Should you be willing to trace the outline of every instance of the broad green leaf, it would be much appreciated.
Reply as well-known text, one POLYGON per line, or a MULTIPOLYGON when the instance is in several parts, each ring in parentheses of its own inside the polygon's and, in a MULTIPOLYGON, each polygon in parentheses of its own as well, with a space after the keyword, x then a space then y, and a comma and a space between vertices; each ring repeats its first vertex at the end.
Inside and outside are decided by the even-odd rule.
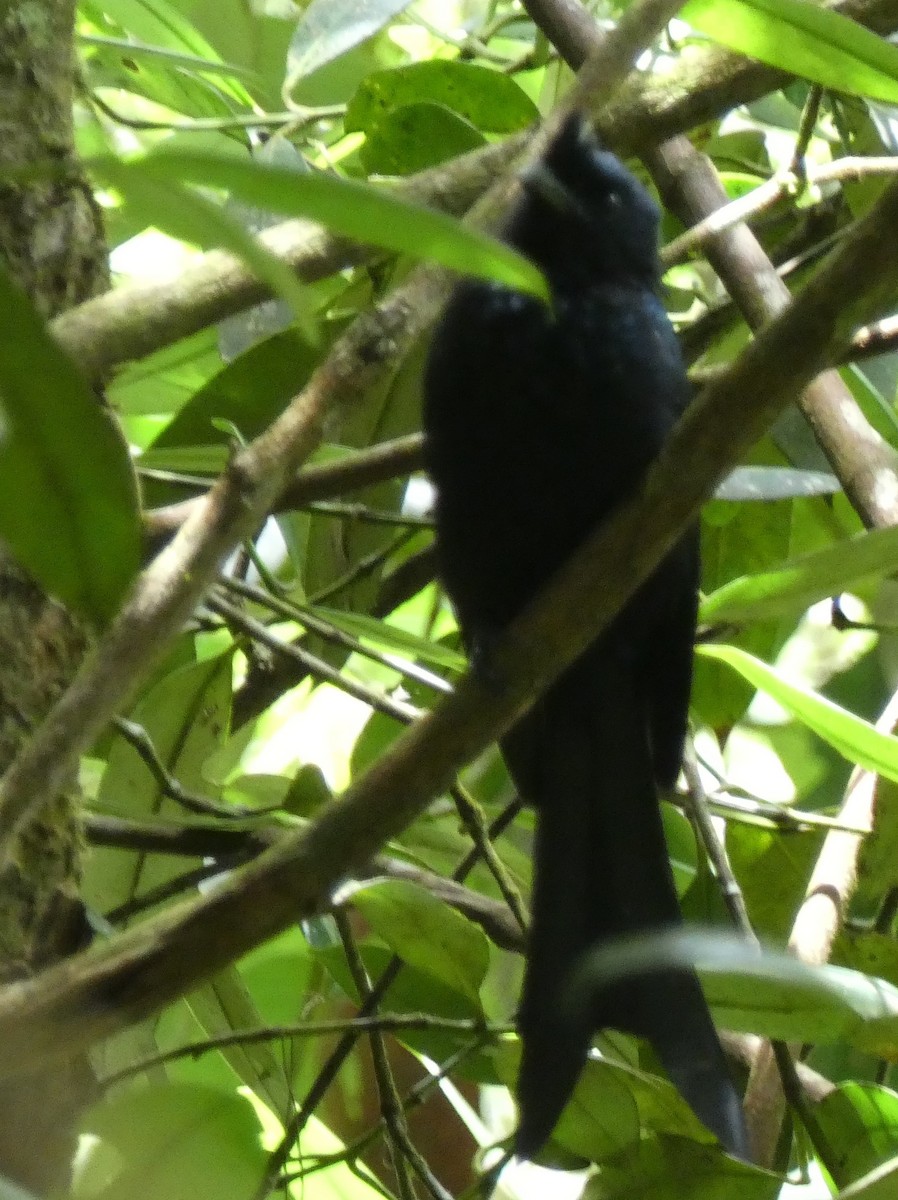
POLYGON ((698 856, 695 832, 691 824, 682 812, 667 804, 662 804, 662 813, 665 838, 678 895, 682 897, 695 880, 698 869, 698 856))
POLYGON ((847 1082, 840 1085, 814 1107, 814 1115, 841 1170, 840 1182, 856 1180, 888 1159, 898 1158, 898 1095, 888 1088, 867 1083, 847 1082))
MULTIPOLYGON (((774 504, 734 504, 714 502, 706 507, 702 523, 702 585, 708 592, 741 575, 754 575, 782 562, 789 552, 793 506, 782 502, 774 504)), ((696 658, 692 702, 700 721, 715 729, 724 728, 740 720, 751 701, 752 689, 740 678, 720 664, 704 658, 696 658)), ((777 629, 768 624, 755 623, 740 632, 739 642, 742 647, 762 659, 770 658, 777 649, 777 629)))
MULTIPOLYGON (((406 962, 389 987, 380 1007, 381 1011, 397 1013, 426 1013, 435 1018, 475 1022, 483 1020, 483 1009, 479 997, 474 1001, 463 994, 456 985, 448 986, 434 975, 406 962)), ((472 1032, 436 1028, 423 1030, 402 1029, 396 1031, 396 1038, 417 1053, 426 1055, 435 1061, 441 1061, 465 1046, 472 1046, 472 1032)), ((316 959, 323 964, 343 993, 357 1003, 360 999, 342 948, 337 946, 314 951, 316 959)), ((494 1067, 493 1046, 487 1045, 473 1051, 460 1067, 466 1077, 485 1083, 499 1083, 494 1067)), ((369 938, 359 944, 359 950, 370 979, 379 979, 388 968, 393 958, 392 950, 369 938)))
MULTIPOLYGON (((858 858, 857 871, 857 890, 853 899, 859 912, 873 913, 878 910, 884 897, 898 885, 898 786, 890 780, 880 778, 877 782, 876 802, 873 813, 873 828, 863 840, 858 858)), ((892 942, 898 951, 898 942, 892 942)))
POLYGON ((92 1180, 89 1165, 81 1168, 79 1182, 72 1193, 75 1200, 119 1200, 195 1200, 200 1196, 214 1196, 219 1200, 245 1200, 253 1195, 265 1170, 267 1156, 262 1144, 259 1120, 250 1101, 233 1092, 184 1083, 157 1084, 145 1089, 131 1089, 87 1112, 82 1129, 118 1153, 107 1157, 105 1180, 101 1168, 92 1180))
POLYGON ((235 157, 161 147, 148 156, 108 168, 123 178, 133 169, 141 180, 152 180, 170 186, 191 182, 199 186, 224 188, 243 201, 289 216, 302 216, 318 222, 339 234, 421 259, 429 259, 460 272, 497 280, 508 286, 546 299, 548 286, 538 269, 528 260, 505 244, 442 213, 405 201, 386 189, 327 174, 298 175, 295 171, 235 157))
MULTIPOLYGON (((220 425, 222 420, 232 423, 246 440, 254 438, 285 408, 291 398, 301 390, 321 356, 322 345, 312 347, 292 328, 277 333, 242 353, 200 386, 172 420, 155 438, 139 460, 139 467, 204 475, 218 473, 226 463, 230 438, 220 425)), ((147 508, 172 501, 172 485, 161 481, 145 480, 144 497, 147 508)), ((322 329, 324 345, 330 342, 342 323, 327 322, 322 329)))
POLYGON ((827 88, 893 103, 898 102, 898 47, 835 11, 801 0, 689 0, 680 13, 684 20, 723 45, 792 74, 802 76, 827 88))
POLYGON ((107 623, 117 610, 140 565, 141 532, 136 481, 125 442, 111 415, 49 333, 28 297, 0 270, 0 326, 8 332, 0 341, 0 535, 23 565, 43 587, 99 627, 107 623))
POLYGON ((424 102, 451 110, 477 129, 498 133, 512 133, 538 119, 538 109, 513 78, 498 70, 477 64, 444 59, 432 59, 389 70, 373 72, 362 82, 349 104, 344 121, 345 130, 370 133, 387 114, 395 109, 424 102))
POLYGON ((786 942, 797 910, 804 897, 807 881, 819 853, 823 835, 821 831, 783 834, 780 830, 739 822, 729 822, 726 832, 726 846, 731 865, 744 896, 753 928, 759 937, 786 942))
POLYGON ((725 1155, 717 1147, 682 1138, 648 1138, 641 1141, 633 1153, 617 1162, 604 1165, 601 1173, 590 1180, 583 1194, 583 1200, 690 1200, 775 1200, 783 1186, 782 1178, 725 1155))
POLYGON ((192 117, 224 116, 236 106, 250 106, 251 98, 244 86, 234 78, 235 68, 223 62, 210 44, 174 5, 165 0, 82 0, 79 9, 100 34, 107 34, 118 26, 128 39, 122 48, 96 41, 90 49, 93 86, 109 86, 142 95, 192 117), (140 69, 134 69, 134 62, 140 62, 140 69))
POLYGON ((874 1168, 847 1188, 839 1191, 838 1200, 893 1200, 898 1192, 898 1159, 893 1158, 874 1168))
POLYGON ((788 711, 851 762, 898 781, 898 739, 880 732, 868 722, 852 714, 817 693, 789 682, 773 668, 734 646, 705 644, 697 647, 699 656, 724 662, 752 684, 773 697, 788 711))
MULTIPOLYGON (((572 1153, 584 1156, 595 1162, 602 1162, 633 1147, 640 1138, 640 1116, 632 1088, 634 1073, 612 1062, 590 1060, 586 1065, 552 1135, 552 1141, 572 1153)), ((495 1055, 496 1068, 502 1082, 510 1089, 514 1089, 520 1064, 520 1038, 503 1038, 495 1055)), ((698 1125, 697 1119, 693 1117, 693 1124, 698 1125)))
POLYGON ((403 881, 387 880, 366 886, 353 893, 352 902, 364 915, 374 930, 394 952, 420 970, 435 977, 476 1003, 489 963, 489 948, 485 934, 478 926, 418 886, 403 881))
MULTIPOLYGON (((309 347, 292 328, 274 334, 240 354, 200 387, 153 443, 154 448, 218 442, 227 443, 227 436, 211 424, 217 418, 232 422, 247 440, 256 437, 282 412, 291 398, 301 390, 320 358, 320 350, 309 347)), ((335 332, 344 327, 342 322, 337 324, 335 332)))
MULTIPOLYGON (((128 717, 148 735, 161 763, 187 789, 217 799, 216 791, 204 776, 203 767, 210 754, 220 746, 229 724, 232 681, 232 656, 228 653, 170 671, 143 696, 128 717)), ((158 781, 132 745, 119 735, 112 744, 96 801, 100 810, 136 821, 183 816, 186 809, 162 795, 158 781)), ((133 898, 138 893, 163 882, 197 864, 195 859, 132 854, 96 847, 91 857, 91 869, 85 881, 85 901, 105 913, 133 898)))
POLYGON ((107 389, 110 402, 125 422, 145 416, 166 416, 178 411, 203 384, 220 369, 221 361, 214 330, 207 329, 152 354, 123 368, 107 389))
POLYGON ((735 579, 705 597, 700 610, 700 620, 707 622, 734 622, 773 619, 798 612, 821 599, 837 594, 862 579, 892 574, 898 564, 898 527, 869 531, 815 553, 785 563, 781 568, 735 579))
POLYGON ((428 102, 417 102, 390 110, 370 130, 360 150, 360 158, 367 174, 406 176, 461 155, 484 144, 485 137, 466 120, 446 107, 428 102))
POLYGON ((873 929, 856 930, 845 928, 839 932, 834 943, 831 958, 835 964, 878 977, 898 988, 898 943, 891 934, 881 933, 873 929))
POLYGON ((97 10, 116 23, 146 46, 189 54, 211 64, 217 62, 219 57, 211 46, 197 31, 193 23, 184 17, 177 6, 165 0, 102 0, 102 7, 97 10))

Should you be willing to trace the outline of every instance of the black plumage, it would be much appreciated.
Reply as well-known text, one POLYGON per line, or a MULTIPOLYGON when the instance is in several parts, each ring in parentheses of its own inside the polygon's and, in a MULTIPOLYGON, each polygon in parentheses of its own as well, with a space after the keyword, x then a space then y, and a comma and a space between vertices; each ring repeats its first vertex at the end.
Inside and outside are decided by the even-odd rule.
MULTIPOLYGON (((628 494, 659 450, 690 396, 676 338, 658 295, 657 209, 650 196, 614 155, 603 149, 582 116, 569 117, 539 163, 527 170, 502 236, 541 267, 551 284, 552 306, 493 283, 466 280, 456 288, 436 328, 425 376, 425 417, 429 468, 437 488, 437 529, 442 575, 472 654, 488 660, 490 643, 587 536, 628 494)), ((532 927, 520 1017, 523 1053, 518 1089, 521 1116, 516 1148, 523 1157, 534 1155, 550 1133, 581 1071, 593 1030, 611 1026, 646 1037, 689 1104, 732 1152, 747 1156, 742 1111, 697 979, 689 970, 640 977, 601 992, 592 1010, 565 1019, 563 1001, 572 970, 587 949, 612 937, 675 926, 681 919, 663 834, 657 789, 671 787, 679 770, 689 702, 698 574, 697 532, 692 531, 673 549, 601 636, 503 739, 502 751, 523 797, 538 809, 532 927)))

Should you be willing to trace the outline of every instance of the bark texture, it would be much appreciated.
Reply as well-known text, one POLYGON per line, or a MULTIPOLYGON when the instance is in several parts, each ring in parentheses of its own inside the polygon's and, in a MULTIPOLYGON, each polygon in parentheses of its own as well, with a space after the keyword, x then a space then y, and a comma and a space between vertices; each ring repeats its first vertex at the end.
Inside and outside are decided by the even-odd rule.
MULTIPOLYGON (((25 289, 40 312, 49 318, 104 289, 108 285, 107 257, 99 212, 74 155, 72 112, 74 70, 73 47, 74 4, 69 0, 27 0, 3 7, 0 24, 0 252, 7 271, 25 289), (52 169, 44 178, 25 178, 21 169, 41 163, 52 169)), ((0 983, 20 979, 74 951, 83 941, 85 924, 78 896, 81 848, 75 779, 21 835, 11 862, 0 878, 0 983)), ((86 633, 66 611, 45 595, 0 545, 0 772, 4 771, 76 671, 87 645, 86 633)), ((74 1120, 92 1094, 92 1077, 84 1058, 52 1073, 22 1077, 0 1093, 0 1173, 39 1194, 66 1184, 72 1155, 74 1120)))

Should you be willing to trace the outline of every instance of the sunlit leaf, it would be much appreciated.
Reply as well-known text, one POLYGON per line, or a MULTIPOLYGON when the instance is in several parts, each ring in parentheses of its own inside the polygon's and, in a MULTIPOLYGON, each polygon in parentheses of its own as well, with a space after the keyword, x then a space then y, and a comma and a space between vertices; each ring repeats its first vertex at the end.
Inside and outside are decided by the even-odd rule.
POLYGON ((701 656, 722 661, 735 670, 756 687, 770 695, 797 719, 809 727, 849 761, 898 781, 898 739, 878 731, 868 722, 856 716, 815 692, 792 683, 773 668, 734 646, 705 644, 696 648, 701 656))
POLYGON ((794 75, 799 75, 830 89, 894 103, 898 100, 898 48, 876 34, 837 12, 802 0, 689 0, 681 12, 683 19, 712 38, 737 51, 794 75))
POLYGON ((0 341, 0 535, 21 563, 42 586, 100 627, 114 615, 137 571, 142 550, 136 482, 126 444, 112 416, 50 334, 25 294, 0 270, 0 326, 8 332, 0 341))

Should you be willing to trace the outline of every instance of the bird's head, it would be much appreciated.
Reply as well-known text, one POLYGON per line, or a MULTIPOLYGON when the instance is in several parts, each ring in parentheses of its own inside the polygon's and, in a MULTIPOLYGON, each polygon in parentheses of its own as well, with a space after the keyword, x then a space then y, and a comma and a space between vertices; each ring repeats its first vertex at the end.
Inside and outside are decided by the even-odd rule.
POLYGON ((554 272, 575 272, 578 276, 656 284, 659 273, 657 246, 659 211, 650 194, 613 153, 604 148, 584 114, 573 112, 549 144, 542 158, 525 168, 519 176, 524 195, 512 213, 506 231, 507 239, 526 253, 552 277, 554 272))

